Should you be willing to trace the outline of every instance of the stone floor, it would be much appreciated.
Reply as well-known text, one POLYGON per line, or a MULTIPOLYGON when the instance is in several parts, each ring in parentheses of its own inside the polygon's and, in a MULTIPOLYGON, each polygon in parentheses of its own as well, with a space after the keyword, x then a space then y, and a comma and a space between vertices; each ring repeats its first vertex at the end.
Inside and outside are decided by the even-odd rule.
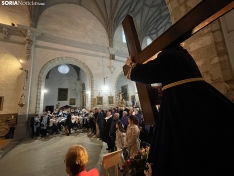
MULTIPOLYGON (((66 152, 69 147, 74 144, 78 144, 82 145, 87 149, 89 156, 89 162, 87 168, 89 170, 94 167, 98 169, 101 176, 105 176, 105 170, 101 164, 102 155, 107 153, 106 148, 106 144, 96 138, 92 136, 88 136, 87 133, 75 133, 70 136, 58 135, 48 136, 43 139, 25 139, 15 147, 8 153, 0 159, 0 176, 11 176, 15 175, 20 176, 63 176, 67 175, 65 171, 65 165, 64 161, 66 152)), ((114 168, 110 168, 110 176, 114 176, 114 168)))

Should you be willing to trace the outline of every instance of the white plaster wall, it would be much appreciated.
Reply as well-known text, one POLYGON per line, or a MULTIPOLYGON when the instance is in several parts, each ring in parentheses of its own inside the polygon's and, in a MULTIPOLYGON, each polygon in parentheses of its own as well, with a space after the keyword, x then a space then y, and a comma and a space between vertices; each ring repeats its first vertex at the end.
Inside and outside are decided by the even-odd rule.
POLYGON ((20 5, 12 6, 13 5, 8 6, 4 5, 4 7, 1 2, 0 9, 0 23, 7 24, 7 25, 11 25, 11 23, 25 25, 25 26, 29 26, 30 24, 29 15, 28 11, 27 6, 20 5))
MULTIPOLYGON (((70 98, 76 98, 76 104, 71 106, 76 107, 81 107, 81 99, 82 95, 81 88, 81 83, 84 82, 88 83, 87 77, 85 73, 81 70, 82 74, 80 74, 80 81, 77 80, 77 75, 74 69, 70 66, 69 65, 70 71, 66 74, 61 74, 58 70, 58 66, 55 66, 50 72, 49 77, 50 78, 45 80, 45 90, 47 90, 48 91, 44 93, 44 103, 43 107, 52 105, 56 107, 57 102, 60 102, 60 106, 70 105, 69 104, 70 98), (58 88, 68 88, 68 100, 66 101, 57 101, 58 92, 58 88)), ((89 84, 85 84, 87 88, 90 89, 89 84)))
POLYGON ((121 71, 122 71, 122 66, 125 64, 121 62, 114 61, 111 63, 110 62, 109 58, 92 57, 84 54, 85 55, 71 53, 67 52, 57 51, 46 49, 37 48, 36 47, 34 56, 35 58, 33 72, 32 85, 32 89, 30 100, 30 110, 29 108, 30 113, 34 113, 35 112, 38 81, 38 76, 41 70, 45 64, 49 62, 49 61, 58 57, 69 57, 74 58, 83 62, 91 71, 93 75, 94 82, 93 89, 93 95, 94 97, 99 96, 99 95, 104 97, 104 106, 108 106, 107 98, 110 94, 114 95, 115 93, 115 85, 116 79, 121 71), (103 91, 102 89, 104 82, 104 76, 109 78, 106 79, 106 85, 110 88, 106 91, 103 91), (107 68, 110 64, 114 65, 116 69, 115 70, 113 74, 111 74, 109 69, 107 68))
POLYGON ((230 60, 233 72, 234 73, 234 42, 234 10, 231 11, 222 17, 220 19, 223 33, 225 40, 225 41, 227 48, 230 60))
POLYGON ((113 47, 118 50, 122 51, 126 53, 128 53, 127 44, 123 42, 122 29, 122 25, 120 25, 116 30, 114 36, 113 43, 113 47))
POLYGON ((60 4, 51 7, 45 10, 40 17, 37 26, 37 28, 48 33, 53 35, 71 39, 81 41, 92 44, 103 46, 109 46, 107 34, 104 28, 95 16, 94 16, 88 11, 82 7, 72 4, 60 4))
POLYGON ((3 111, 0 111, 0 114, 17 113, 20 109, 18 105, 19 100, 23 85, 22 86, 21 82, 23 78, 22 76, 24 72, 23 71, 19 69, 24 65, 19 62, 19 59, 23 59, 23 52, 24 46, 8 43, 4 42, 0 42, 0 96, 4 96, 3 111))
POLYGON ((120 92, 121 92, 121 86, 126 85, 128 85, 128 88, 129 100, 125 102, 129 105, 131 105, 131 96, 134 95, 135 95, 135 96, 137 99, 136 94, 137 93, 136 86, 134 84, 136 83, 128 79, 123 75, 125 74, 121 74, 119 77, 119 79, 117 81, 117 93, 120 92))
POLYGON ((147 41, 148 37, 152 42, 152 39, 147 36, 147 37, 144 38, 141 46, 142 50, 146 48, 148 46, 147 41))

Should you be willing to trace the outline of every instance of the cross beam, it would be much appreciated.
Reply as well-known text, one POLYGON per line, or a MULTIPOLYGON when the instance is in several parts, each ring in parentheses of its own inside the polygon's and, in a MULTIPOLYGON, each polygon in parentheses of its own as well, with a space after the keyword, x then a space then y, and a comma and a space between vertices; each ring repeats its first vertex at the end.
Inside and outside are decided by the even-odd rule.
MULTIPOLYGON (((187 39, 200 30, 212 22, 220 17, 234 8, 234 0, 203 0, 196 6, 172 26, 163 34, 154 41, 142 51, 140 44, 134 24, 133 18, 128 15, 125 18, 122 23, 126 38, 129 54, 133 57, 133 61, 137 63, 143 63, 150 58, 163 49, 171 45, 180 43, 187 39)), ((145 124, 154 124, 158 114, 156 107, 153 103, 151 85, 147 85, 139 83, 136 83, 140 101, 144 117, 145 124)), ((126 64, 123 68, 125 76, 129 69, 129 68, 126 64)))

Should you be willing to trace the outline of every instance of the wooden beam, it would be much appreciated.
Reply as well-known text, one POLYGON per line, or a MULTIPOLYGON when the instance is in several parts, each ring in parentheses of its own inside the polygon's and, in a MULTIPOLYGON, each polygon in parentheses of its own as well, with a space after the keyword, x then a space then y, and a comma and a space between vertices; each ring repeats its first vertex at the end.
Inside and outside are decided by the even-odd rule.
MULTIPOLYGON (((136 83, 137 88, 139 97, 141 103, 141 107, 143 112, 144 118, 144 123, 147 124, 155 124, 155 118, 157 118, 158 114, 158 112, 155 105, 154 105, 152 97, 153 97, 151 89, 151 85, 147 85, 140 83, 136 83)), ((136 57, 141 52, 141 48, 140 43, 138 39, 137 33, 134 24, 134 22, 131 16, 127 16, 123 22, 123 26, 125 33, 126 38, 129 52, 132 57, 136 57)))

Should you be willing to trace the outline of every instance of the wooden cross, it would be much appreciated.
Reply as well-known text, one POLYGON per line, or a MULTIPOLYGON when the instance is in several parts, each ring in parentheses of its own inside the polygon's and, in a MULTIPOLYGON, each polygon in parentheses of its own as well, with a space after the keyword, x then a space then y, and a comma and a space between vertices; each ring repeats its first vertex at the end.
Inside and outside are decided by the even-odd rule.
MULTIPOLYGON (((190 37, 201 29, 220 17, 234 8, 234 0, 204 0, 195 7, 178 21, 172 26, 163 34, 143 50, 141 48, 140 43, 138 39, 137 34, 132 17, 128 15, 125 18, 122 23, 126 38, 128 48, 130 56, 132 56, 134 62, 139 63, 143 63, 150 58, 163 49, 173 44, 179 44, 190 37)), ((150 84, 146 85, 141 83, 136 83, 137 88, 140 101, 144 117, 145 124, 155 124, 156 120, 158 116, 158 112, 154 103, 152 92, 150 84)), ((126 65, 123 68, 125 76, 130 68, 126 65)))

